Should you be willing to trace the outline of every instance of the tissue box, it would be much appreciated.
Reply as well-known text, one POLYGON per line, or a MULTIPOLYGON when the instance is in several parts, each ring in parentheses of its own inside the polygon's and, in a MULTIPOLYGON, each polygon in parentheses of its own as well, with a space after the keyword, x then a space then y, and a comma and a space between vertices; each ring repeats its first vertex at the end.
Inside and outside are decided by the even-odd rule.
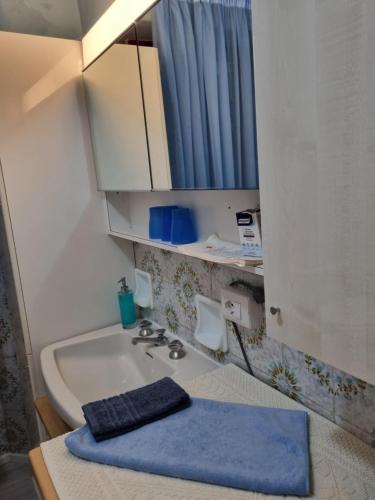
POLYGON ((262 258, 261 229, 260 214, 260 210, 254 210, 251 209, 236 213, 237 225, 239 230, 241 249, 241 253, 243 257, 253 257, 262 258))

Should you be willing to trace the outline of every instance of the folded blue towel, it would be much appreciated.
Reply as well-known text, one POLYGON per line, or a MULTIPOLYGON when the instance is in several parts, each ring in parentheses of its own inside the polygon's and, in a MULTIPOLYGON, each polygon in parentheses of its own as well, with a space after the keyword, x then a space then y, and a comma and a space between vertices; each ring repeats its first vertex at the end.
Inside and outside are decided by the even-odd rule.
POLYGON ((144 425, 183 409, 190 405, 190 397, 182 388, 169 377, 166 377, 156 382, 135 390, 116 396, 106 399, 86 404, 82 408, 86 421, 96 441, 101 441, 115 437, 138 428, 144 425))
POLYGON ((182 412, 174 414, 119 437, 99 443, 95 442, 87 425, 68 435, 65 442, 68 448, 74 455, 87 460, 141 471, 271 494, 307 496, 310 492, 310 474, 308 436, 308 417, 306 412, 226 403, 194 398, 190 407, 182 412))

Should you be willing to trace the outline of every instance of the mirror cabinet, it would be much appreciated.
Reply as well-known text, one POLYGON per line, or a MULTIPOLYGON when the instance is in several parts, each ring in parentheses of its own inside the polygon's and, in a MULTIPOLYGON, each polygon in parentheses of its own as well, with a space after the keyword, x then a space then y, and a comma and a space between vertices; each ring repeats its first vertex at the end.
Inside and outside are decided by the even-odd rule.
POLYGON ((258 189, 258 176, 251 19, 250 1, 238 2, 238 6, 214 2, 174 2, 170 0, 161 0, 84 72, 99 188, 103 190, 131 191, 139 190, 212 189, 258 189))
MULTIPOLYGON (((258 188, 258 155, 261 176, 259 186, 262 221, 267 334, 281 342, 365 380, 375 383, 375 257, 375 101, 374 97, 375 79, 375 9, 372 0, 345 1, 339 0, 251 0, 237 0, 162 0, 138 20, 124 39, 116 43, 85 71, 85 75, 99 184, 102 189, 121 191, 195 189, 258 188)), ((200 197, 200 219, 205 218, 207 197, 200 197)), ((216 207, 226 207, 223 193, 209 193, 221 197, 216 207)), ((137 216, 145 201, 137 198, 137 216)), ((196 197, 190 192, 189 204, 196 197)))
POLYGON ((141 78, 139 68, 135 28, 133 27, 85 70, 83 74, 97 177, 98 188, 105 191, 138 190, 151 190, 151 181, 143 105, 141 78))

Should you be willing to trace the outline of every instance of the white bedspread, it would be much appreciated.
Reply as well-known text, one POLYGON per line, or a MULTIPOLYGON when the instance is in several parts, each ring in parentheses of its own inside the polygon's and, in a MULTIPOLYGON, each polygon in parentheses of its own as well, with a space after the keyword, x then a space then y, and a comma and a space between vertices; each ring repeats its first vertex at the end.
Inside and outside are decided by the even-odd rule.
MULTIPOLYGON (((242 500, 295 498, 297 497, 279 497, 248 492, 149 474, 86 462, 72 455, 66 450, 63 436, 42 444, 41 448, 50 475, 61 500, 152 500, 242 500)), ((375 500, 375 451, 352 435, 334 424, 308 409, 310 416, 310 445, 313 470, 313 498, 321 500, 375 500)), ((242 371, 234 365, 229 365, 199 377, 183 386, 193 396, 235 402, 285 408, 306 409, 304 407, 242 371)), ((186 429, 186 439, 189 439, 189 429, 186 429)))

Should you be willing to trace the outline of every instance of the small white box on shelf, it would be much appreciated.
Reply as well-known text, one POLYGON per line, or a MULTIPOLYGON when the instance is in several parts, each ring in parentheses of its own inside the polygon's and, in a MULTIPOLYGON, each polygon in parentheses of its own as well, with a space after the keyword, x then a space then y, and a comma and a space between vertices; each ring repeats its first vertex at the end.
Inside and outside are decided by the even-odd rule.
POLYGON ((243 257, 253 257, 262 258, 261 228, 260 213, 259 209, 250 209, 236 213, 237 225, 239 230, 241 249, 241 253, 243 257))

